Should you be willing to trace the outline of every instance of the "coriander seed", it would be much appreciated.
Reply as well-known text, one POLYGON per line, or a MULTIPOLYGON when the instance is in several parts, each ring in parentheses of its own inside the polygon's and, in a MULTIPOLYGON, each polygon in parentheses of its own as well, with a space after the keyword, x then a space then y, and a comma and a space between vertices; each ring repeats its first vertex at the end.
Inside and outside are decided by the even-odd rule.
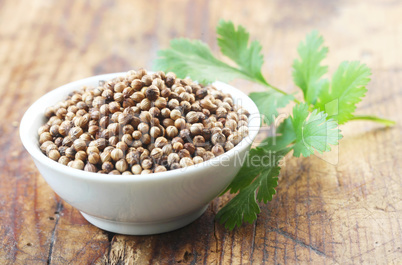
POLYGON ((238 128, 238 133, 241 138, 245 138, 248 135, 249 131, 247 127, 248 126, 244 126, 244 125, 238 128))
POLYGON ((64 156, 62 156, 58 159, 58 163, 60 163, 64 165, 66 165, 71 161, 68 157, 64 156))
POLYGON ((60 157, 60 154, 58 150, 53 149, 53 150, 50 151, 48 155, 49 158, 55 161, 58 161, 60 157))
POLYGON ((179 142, 177 142, 172 145, 174 146, 172 146, 174 151, 177 152, 183 149, 183 144, 179 142))
POLYGON ((180 158, 187 157, 191 157, 191 156, 190 152, 186 149, 182 149, 178 151, 178 156, 179 154, 180 158))
POLYGON ((138 126, 138 130, 143 134, 145 134, 149 132, 149 125, 145 123, 140 123, 138 126))
POLYGON ((161 90, 161 96, 166 98, 171 96, 171 90, 169 88, 165 88, 161 90))
POLYGON ((198 122, 198 118, 199 120, 197 112, 193 111, 191 111, 187 113, 186 118, 187 122, 191 123, 195 123, 198 122))
POLYGON ((200 147, 196 147, 196 151, 195 152, 196 156, 198 156, 203 157, 206 151, 204 148, 200 147))
POLYGON ((47 141, 43 143, 42 143, 40 147, 40 148, 43 153, 46 153, 46 150, 49 145, 54 144, 52 141, 47 141))
POLYGON ((168 126, 166 129, 166 134, 168 138, 173 138, 177 136, 178 134, 178 129, 174 126, 168 126))
POLYGON ((78 151, 75 155, 75 160, 80 160, 85 161, 87 159, 87 155, 85 151, 78 151))
POLYGON ((224 147, 225 151, 228 151, 234 148, 234 144, 232 142, 228 141, 226 142, 224 147))
POLYGON ((95 146, 89 146, 86 151, 88 155, 92 153, 96 153, 99 154, 99 149, 95 146))
POLYGON ((132 134, 134 131, 134 127, 132 125, 128 124, 129 125, 125 125, 122 129, 123 134, 132 134))
POLYGON ((158 87, 154 85, 149 86, 146 90, 145 93, 145 94, 148 99, 152 101, 155 101, 160 95, 160 91, 158 87))
POLYGON ((71 167, 77 169, 81 170, 84 169, 84 162, 81 160, 74 160, 71 165, 71 167))
POLYGON ((174 121, 174 125, 177 129, 181 129, 185 128, 186 124, 186 123, 185 119, 181 118, 179 118, 174 121))
POLYGON ((142 102, 142 101, 145 97, 145 96, 142 92, 138 91, 140 92, 135 92, 131 97, 134 101, 138 103, 142 102))
POLYGON ((214 155, 215 157, 220 155, 224 153, 225 151, 223 147, 219 144, 216 144, 216 145, 212 147, 211 151, 214 155))
POLYGON ((49 141, 53 140, 53 139, 52 135, 48 132, 44 132, 40 135, 39 139, 39 143, 42 144, 47 141, 49 141))
POLYGON ((218 107, 216 111, 216 114, 218 118, 225 118, 227 114, 227 109, 223 107, 218 107))
POLYGON ((150 135, 148 134, 143 134, 143 135, 140 140, 142 143, 143 144, 147 145, 151 143, 152 140, 150 135))
POLYGON ((79 127, 73 127, 73 128, 69 130, 69 135, 74 138, 78 138, 83 132, 83 129, 79 127))
POLYGON ((111 162, 107 161, 105 162, 103 162, 102 166, 102 170, 103 170, 108 173, 112 171, 114 169, 114 165, 111 162))
POLYGON ((228 142, 229 140, 232 144, 237 145, 242 139, 242 137, 237 133, 239 132, 235 132, 228 137, 228 142))
POLYGON ((193 160, 189 157, 184 157, 183 158, 182 157, 180 161, 180 165, 181 167, 185 167, 189 166, 194 165, 194 164, 193 160))
MULTIPOLYGON (((175 122, 175 121, 170 118, 165 118, 164 120, 163 118, 162 125, 167 128, 170 126, 174 126, 175 122)), ((179 118, 178 120, 180 120, 179 118)))
POLYGON ((112 161, 111 154, 111 152, 105 152, 105 151, 101 153, 100 156, 101 162, 103 163, 107 162, 112 161))
POLYGON ((167 145, 163 146, 162 150, 164 155, 168 155, 172 153, 173 151, 173 149, 172 144, 165 144, 167 145))
POLYGON ((85 151, 87 147, 86 143, 85 141, 81 139, 78 139, 74 141, 73 144, 74 149, 78 152, 79 151, 85 151))
POLYGON ((141 164, 142 168, 145 169, 151 169, 153 165, 153 163, 151 159, 144 159, 141 164))
POLYGON ((118 93, 122 92, 126 86, 123 82, 118 82, 118 83, 114 85, 114 91, 118 93))
POLYGON ((171 170, 178 169, 182 168, 180 167, 182 166, 178 163, 173 163, 170 167, 171 170))
POLYGON ((156 99, 155 102, 155 107, 156 107, 160 110, 164 110, 162 109, 166 108, 167 104, 167 100, 163 97, 160 97, 156 99))
POLYGON ((51 126, 47 124, 43 125, 38 129, 38 133, 39 137, 42 133, 46 132, 49 132, 51 126))
POLYGON ((161 109, 161 113, 162 117, 167 118, 171 117, 170 116, 170 109, 169 109, 165 107, 166 108, 161 109))
POLYGON ((93 152, 89 154, 88 157, 88 162, 92 164, 98 164, 100 161, 100 157, 99 153, 98 153, 93 152))
POLYGON ((131 87, 136 91, 140 91, 143 86, 143 85, 142 81, 138 79, 134 79, 131 83, 131 87))
POLYGON ((183 147, 191 154, 189 155, 193 155, 195 151, 195 147, 194 144, 190 143, 185 143, 183 147))
POLYGON ((168 144, 168 140, 164 137, 158 137, 155 141, 155 147, 162 148, 167 144, 168 144))
POLYGON ((142 167, 141 166, 137 164, 138 165, 133 165, 131 168, 131 172, 135 175, 140 175, 142 171, 142 167))
POLYGON ((216 133, 211 136, 211 140, 214 145, 219 144, 224 144, 226 142, 226 138, 224 134, 220 133, 216 133))
POLYGON ((206 151, 204 155, 203 156, 204 161, 207 161, 215 157, 215 155, 210 151, 206 151))
POLYGON ((127 87, 123 90, 122 94, 124 98, 128 98, 134 94, 135 93, 135 89, 131 87, 127 87))
POLYGON ((226 138, 233 133, 232 132, 229 128, 228 128, 226 127, 222 129, 222 134, 224 134, 226 138))
POLYGON ((192 158, 194 159, 193 160, 194 164, 198 164, 204 162, 203 158, 200 156, 196 156, 192 158))
POLYGON ((140 155, 138 151, 137 153, 136 151, 134 152, 129 152, 126 156, 125 158, 127 162, 129 165, 133 165, 139 163, 140 159, 140 155))
POLYGON ((73 147, 70 147, 66 149, 65 152, 65 156, 66 156, 71 159, 74 159, 75 158, 75 154, 76 152, 73 147))
POLYGON ((120 171, 118 172, 123 172, 127 170, 128 166, 128 165, 125 159, 120 159, 120 160, 116 162, 115 166, 116 170, 120 171))
POLYGON ((166 167, 165 167, 161 165, 160 165, 156 167, 154 171, 154 173, 164 172, 167 171, 166 167))
POLYGON ((175 98, 171 99, 168 103, 168 107, 172 110, 176 108, 180 105, 179 101, 176 99, 175 98))
POLYGON ((150 157, 155 160, 157 160, 161 159, 161 158, 163 155, 163 150, 160 148, 153 148, 151 152, 150 153, 150 157))
POLYGON ((142 137, 142 135, 141 131, 137 131, 139 130, 135 131, 132 133, 132 135, 133 139, 138 140, 142 137))
POLYGON ((142 76, 141 80, 145 86, 150 86, 152 83, 152 77, 150 75, 146 74, 142 76))
POLYGON ((128 147, 128 145, 124 142, 121 141, 116 144, 116 148, 122 150, 123 152, 127 151, 128 147))
POLYGON ((90 163, 87 163, 84 168, 84 171, 91 172, 97 172, 97 167, 94 165, 90 163))
POLYGON ((191 125, 190 129, 191 135, 195 136, 197 135, 201 135, 204 128, 202 124, 203 123, 195 123, 191 125))
POLYGON ((111 152, 111 156, 112 160, 117 161, 123 158, 124 156, 124 154, 122 150, 117 148, 115 149, 111 152))
POLYGON ((170 112, 170 117, 172 120, 176 120, 180 118, 181 118, 181 112, 179 110, 175 109, 170 112))
POLYGON ((149 133, 152 138, 157 138, 161 133, 161 131, 158 127, 154 126, 152 128, 151 126, 150 132, 151 133, 149 133))

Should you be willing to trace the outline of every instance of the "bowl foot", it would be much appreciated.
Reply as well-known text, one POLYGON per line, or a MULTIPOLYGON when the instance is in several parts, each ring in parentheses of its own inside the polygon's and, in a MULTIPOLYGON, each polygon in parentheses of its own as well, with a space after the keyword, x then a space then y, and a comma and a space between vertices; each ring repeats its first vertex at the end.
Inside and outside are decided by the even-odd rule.
POLYGON ((80 212, 86 220, 92 224, 104 230, 120 234, 133 235, 146 235, 157 234, 172 231, 178 229, 187 225, 194 221, 198 218, 204 213, 208 206, 208 204, 200 209, 183 216, 173 219, 167 221, 147 223, 125 222, 115 221, 101 218, 89 215, 83 212, 80 212))

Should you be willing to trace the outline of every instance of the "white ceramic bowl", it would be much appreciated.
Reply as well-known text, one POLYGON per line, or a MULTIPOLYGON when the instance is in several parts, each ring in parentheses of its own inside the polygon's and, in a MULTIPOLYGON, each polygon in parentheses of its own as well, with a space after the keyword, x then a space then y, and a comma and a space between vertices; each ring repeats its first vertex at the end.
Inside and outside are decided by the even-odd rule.
POLYGON ((105 230, 123 234, 139 235, 161 233, 177 229, 190 223, 203 214, 209 203, 227 187, 239 170, 244 158, 260 128, 260 117, 257 107, 249 97, 239 90, 227 84, 219 82, 214 83, 217 88, 232 95, 235 102, 241 105, 250 112, 249 127, 249 136, 241 141, 235 148, 218 157, 202 163, 182 169, 146 175, 112 175, 92 173, 67 167, 50 159, 42 153, 39 147, 37 130, 46 121, 44 114, 45 108, 65 99, 69 93, 83 86, 97 86, 99 80, 109 80, 115 77, 125 75, 124 72, 94 76, 64 85, 46 94, 36 101, 25 113, 20 125, 20 136, 23 144, 32 157, 38 169, 47 182, 58 195, 68 203, 79 210, 90 223, 105 230))

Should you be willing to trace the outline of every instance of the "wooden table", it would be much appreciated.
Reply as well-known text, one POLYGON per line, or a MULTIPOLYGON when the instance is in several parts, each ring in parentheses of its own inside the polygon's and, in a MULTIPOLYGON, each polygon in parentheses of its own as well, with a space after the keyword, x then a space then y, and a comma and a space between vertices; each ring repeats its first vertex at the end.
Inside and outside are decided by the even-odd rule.
MULTIPOLYGON (((0 4, 0 150, 0 264, 252 264, 272 263, 279 264, 402 264, 402 182, 401 177, 402 155, 402 51, 402 2, 389 0, 343 1, 261 1, 177 1, 148 0, 144 1, 50 1, 46 0, 24 1, 2 0, 0 4), (330 49, 328 62, 331 72, 344 59, 364 61, 374 70, 366 99, 359 105, 358 114, 376 114, 399 122, 393 129, 366 122, 354 122, 341 128, 345 136, 338 149, 322 159, 318 157, 288 159, 280 177, 278 193, 269 204, 263 206, 257 222, 229 232, 214 221, 215 214, 229 197, 215 199, 203 216, 185 228, 166 234, 150 236, 126 236, 105 232, 89 224, 76 210, 56 196, 40 175, 19 139, 18 128, 20 119, 28 106, 45 93, 65 83, 96 74, 122 71, 143 67, 150 68, 158 49, 166 48, 170 39, 180 37, 198 38, 206 42, 218 53, 214 30, 220 17, 245 25, 250 31, 252 38, 261 41, 266 62, 262 70, 271 83, 290 92, 296 89, 291 80, 291 64, 296 55, 297 44, 311 29, 317 29, 323 34, 330 49)), ((233 83, 246 92, 263 89, 256 85, 238 81, 233 83)))

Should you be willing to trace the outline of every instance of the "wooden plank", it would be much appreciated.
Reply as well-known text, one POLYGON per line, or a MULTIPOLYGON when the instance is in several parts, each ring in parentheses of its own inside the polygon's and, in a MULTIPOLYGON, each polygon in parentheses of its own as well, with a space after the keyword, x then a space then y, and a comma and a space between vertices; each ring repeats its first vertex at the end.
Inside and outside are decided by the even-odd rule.
MULTIPOLYGON (((287 1, 268 1, 257 0, 246 4, 241 0, 209 1, 110 1, 106 0, 89 2, 75 1, 50 2, 41 0, 26 2, 3 0, 0 4, 0 89, 0 151, 0 264, 278 264, 402 264, 402 209, 401 156, 402 92, 400 85, 402 79, 400 46, 402 42, 402 33, 399 26, 402 3, 396 2, 374 1, 336 2, 317 0, 310 3, 287 1), (296 55, 297 44, 307 32, 315 28, 320 30, 330 48, 328 63, 332 72, 342 59, 362 60, 373 69, 373 80, 366 98, 359 106, 358 114, 376 114, 398 121, 397 127, 390 129, 364 122, 356 122, 341 127, 345 136, 338 149, 324 156, 305 159, 288 158, 281 174, 278 193, 268 205, 262 205, 262 211, 256 224, 243 226, 233 231, 227 231, 213 219, 215 214, 230 197, 226 196, 214 200, 203 216, 183 229, 159 235, 147 236, 124 236, 106 232, 91 225, 74 209, 56 196, 40 175, 19 140, 18 127, 20 119, 29 105, 47 91, 65 83, 95 74, 122 71, 139 67, 150 67, 157 50, 167 47, 171 38, 184 36, 201 39, 209 44, 214 52, 218 52, 214 29, 220 18, 229 19, 244 25, 250 30, 252 39, 261 40, 266 61, 262 70, 272 83, 290 92, 296 90, 291 79, 290 66, 296 55)), ((245 81, 235 81, 234 84, 246 92, 263 89, 245 81)))

